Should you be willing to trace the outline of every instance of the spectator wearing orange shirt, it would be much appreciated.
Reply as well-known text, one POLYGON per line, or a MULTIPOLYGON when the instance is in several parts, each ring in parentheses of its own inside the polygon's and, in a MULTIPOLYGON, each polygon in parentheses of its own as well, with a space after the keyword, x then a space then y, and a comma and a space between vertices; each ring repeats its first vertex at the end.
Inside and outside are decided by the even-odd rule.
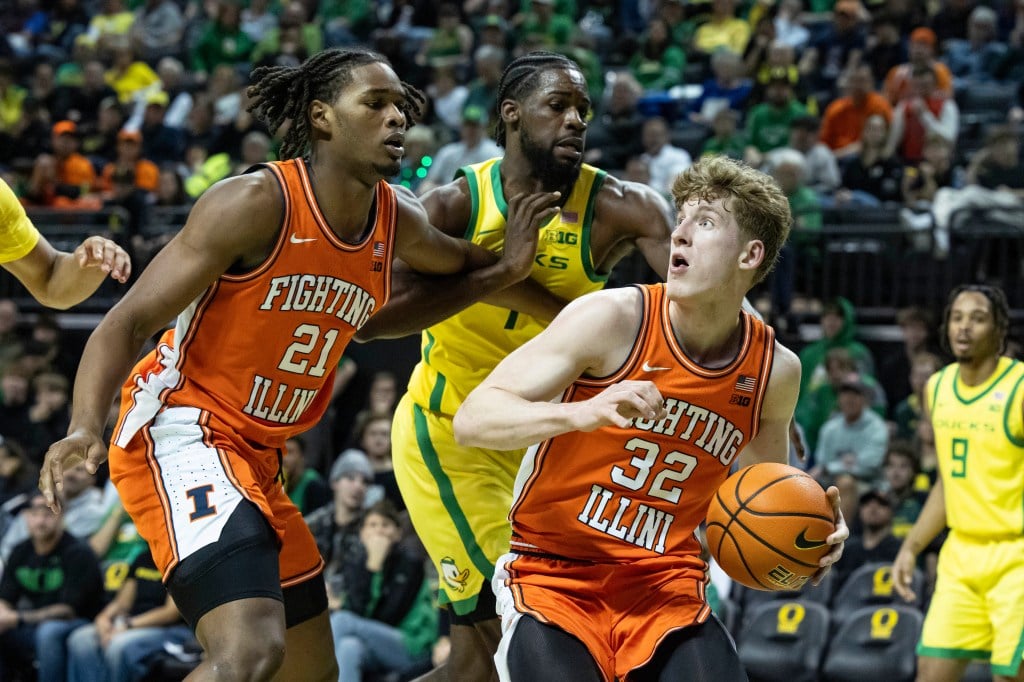
POLYGON ((131 169, 134 174, 134 185, 139 189, 154 193, 158 189, 160 175, 158 167, 152 161, 142 158, 142 134, 137 131, 121 130, 117 135, 117 156, 116 161, 106 164, 96 188, 102 191, 109 192, 113 189, 113 177, 118 169, 131 169))
POLYGON ((873 89, 873 77, 871 67, 866 64, 862 64, 852 71, 846 79, 846 96, 833 101, 827 108, 823 117, 820 140, 832 150, 837 159, 849 158, 861 152, 860 138, 867 119, 874 115, 881 115, 887 122, 891 122, 892 108, 887 99, 873 89))
POLYGON ((935 59, 937 40, 935 32, 926 27, 920 27, 913 30, 910 34, 908 45, 909 62, 893 67, 885 78, 884 91, 890 103, 895 105, 911 94, 911 82, 915 67, 928 67, 934 71, 938 90, 951 98, 953 94, 953 77, 948 67, 935 59))
POLYGON ((42 154, 36 159, 26 195, 30 201, 44 205, 74 207, 86 195, 90 192, 96 179, 95 171, 89 160, 78 152, 79 143, 77 126, 73 121, 63 120, 54 125, 51 132, 52 154, 42 154))

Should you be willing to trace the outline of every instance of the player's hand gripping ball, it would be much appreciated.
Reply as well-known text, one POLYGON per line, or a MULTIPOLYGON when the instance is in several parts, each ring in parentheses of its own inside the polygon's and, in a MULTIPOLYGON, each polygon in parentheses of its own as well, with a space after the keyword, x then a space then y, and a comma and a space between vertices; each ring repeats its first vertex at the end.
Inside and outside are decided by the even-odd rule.
POLYGON ((819 568, 819 560, 831 550, 825 539, 835 531, 834 512, 823 488, 813 478, 797 468, 777 463, 760 463, 742 469, 728 478, 713 497, 708 511, 706 536, 710 552, 721 567, 732 579, 748 587, 768 591, 800 589, 819 568))

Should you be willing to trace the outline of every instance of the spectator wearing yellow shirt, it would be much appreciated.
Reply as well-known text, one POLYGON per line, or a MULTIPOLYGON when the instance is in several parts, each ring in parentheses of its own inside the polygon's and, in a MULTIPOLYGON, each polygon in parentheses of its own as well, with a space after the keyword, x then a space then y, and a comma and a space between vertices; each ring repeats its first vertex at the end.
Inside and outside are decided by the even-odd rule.
POLYGON ((23 109, 23 103, 28 92, 14 83, 14 73, 10 62, 6 60, 0 60, 0 133, 9 132, 16 128, 22 117, 23 109))
POLYGON ((6 183, 0 180, 0 265, 16 277, 40 303, 48 307, 63 309, 68 308, 88 298, 108 275, 123 284, 132 272, 128 254, 109 239, 97 236, 88 237, 71 253, 58 251, 38 231, 32 224, 14 193, 6 183))
POLYGON ((85 45, 102 49, 109 48, 109 42, 120 37, 127 37, 135 20, 135 15, 125 7, 124 0, 105 0, 103 11, 95 15, 91 20, 87 31, 76 38, 76 42, 85 45))
POLYGON ((736 0, 712 0, 712 14, 710 19, 699 27, 694 36, 694 48, 702 52, 710 54, 719 49, 726 49, 739 55, 743 55, 750 37, 751 30, 748 22, 735 16, 736 0))
POLYGON ((153 69, 144 62, 136 59, 135 54, 127 37, 120 37, 111 42, 113 54, 113 65, 106 73, 105 77, 106 81, 116 92, 119 100, 123 105, 129 103, 135 99, 138 94, 144 91, 160 88, 160 78, 153 69))

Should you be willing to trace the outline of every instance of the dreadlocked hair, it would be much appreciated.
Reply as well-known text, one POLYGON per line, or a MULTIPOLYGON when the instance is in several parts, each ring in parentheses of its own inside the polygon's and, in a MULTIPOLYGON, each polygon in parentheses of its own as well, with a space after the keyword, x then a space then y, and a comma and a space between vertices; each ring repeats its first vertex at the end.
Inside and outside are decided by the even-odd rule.
MULTIPOLYGON (((271 66, 255 68, 252 74, 253 84, 248 87, 247 93, 251 101, 247 109, 274 134, 287 119, 292 122, 282 141, 281 158, 291 158, 305 155, 310 151, 312 139, 308 113, 309 105, 314 99, 332 103, 341 90, 352 81, 351 73, 354 68, 375 63, 390 65, 385 57, 373 51, 360 49, 328 49, 314 55, 298 66, 271 66)), ((403 81, 405 100, 400 107, 406 119, 407 128, 412 126, 423 114, 426 99, 418 89, 403 81)))
POLYGON ((994 286, 979 284, 963 284, 954 288, 949 295, 943 317, 940 342, 944 351, 952 354, 948 336, 949 323, 954 302, 960 294, 967 292, 981 293, 989 302, 993 318, 993 322, 1000 339, 1000 354, 1006 350, 1006 338, 1009 332, 1010 320, 1010 308, 1006 297, 1002 289, 994 286))
POLYGON ((505 148, 506 138, 506 126, 500 115, 501 103, 507 99, 519 100, 535 88, 543 71, 558 69, 568 69, 580 71, 579 65, 568 57, 556 53, 537 51, 525 54, 512 61, 505 69, 499 82, 497 94, 498 119, 495 134, 496 143, 505 148))

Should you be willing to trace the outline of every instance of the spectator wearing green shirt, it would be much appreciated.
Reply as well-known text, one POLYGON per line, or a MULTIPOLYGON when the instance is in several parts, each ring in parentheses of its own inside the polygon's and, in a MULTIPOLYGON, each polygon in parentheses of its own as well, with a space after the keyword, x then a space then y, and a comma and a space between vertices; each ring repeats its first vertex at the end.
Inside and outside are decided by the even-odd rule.
POLYGON ((374 3, 369 0, 324 0, 320 3, 319 14, 324 23, 324 40, 327 47, 348 46, 367 41, 375 26, 374 3))
POLYGON ((305 457, 305 441, 298 436, 286 440, 282 463, 285 491, 289 498, 304 516, 324 506, 332 500, 332 493, 320 473, 308 467, 305 457))
POLYGON ((702 146, 701 156, 722 155, 738 160, 743 159, 746 140, 742 133, 737 130, 739 118, 739 113, 729 108, 721 108, 713 117, 711 122, 713 134, 702 146))
POLYGON ((760 167, 764 160, 765 153, 788 145, 791 122, 798 117, 806 115, 808 111, 794 98, 793 87, 786 72, 780 71, 772 74, 765 91, 765 101, 755 106, 749 113, 747 123, 747 132, 748 144, 745 154, 747 163, 755 167, 760 167))
POLYGON ((365 515, 359 533, 359 543, 344 560, 342 607, 331 612, 331 623, 341 680, 362 680, 364 673, 390 673, 408 670, 429 659, 431 648, 436 638, 438 613, 430 597, 431 590, 422 559, 405 549, 400 543, 402 533, 398 511, 385 499, 370 508, 365 515))
POLYGON ((250 58, 254 45, 251 39, 240 27, 240 7, 237 0, 219 0, 216 18, 208 23, 202 33, 198 43, 192 51, 192 67, 197 77, 202 81, 217 66, 224 63, 234 65, 247 62, 250 58))
POLYGON ((306 4, 296 0, 286 4, 281 13, 277 26, 268 30, 263 38, 251 51, 251 60, 254 64, 265 63, 283 52, 292 52, 300 61, 323 50, 323 33, 319 24, 308 20, 306 4))
POLYGON ((646 91, 663 91, 681 83, 683 71, 686 65, 686 57, 682 50, 671 42, 671 27, 663 18, 655 17, 649 21, 647 30, 637 51, 630 61, 630 70, 646 91))
POLYGON ((518 23, 517 35, 520 43, 532 45, 537 49, 554 49, 568 44, 575 29, 575 24, 571 16, 557 13, 554 0, 531 0, 530 10, 517 15, 515 19, 518 23))

